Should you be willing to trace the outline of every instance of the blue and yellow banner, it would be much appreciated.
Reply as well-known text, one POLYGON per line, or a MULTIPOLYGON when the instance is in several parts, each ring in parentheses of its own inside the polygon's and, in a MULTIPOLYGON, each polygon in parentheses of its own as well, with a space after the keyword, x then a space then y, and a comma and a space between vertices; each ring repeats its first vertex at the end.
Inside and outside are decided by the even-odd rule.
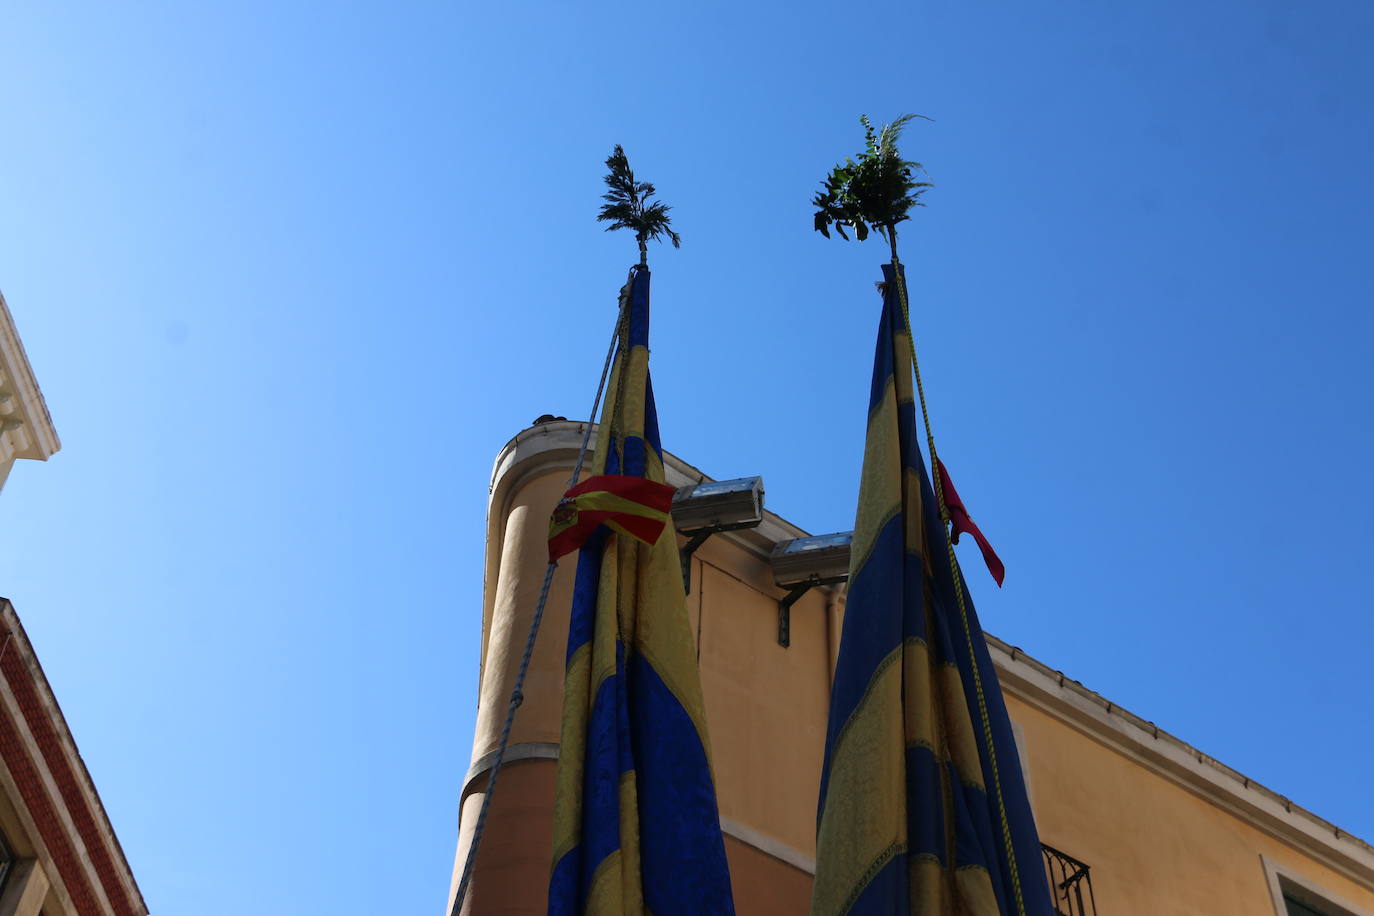
POLYGON ((897 268, 886 264, 883 309, 875 357, 866 444, 842 636, 833 688, 818 811, 817 870, 813 891, 812 915, 917 913, 942 916, 1051 916, 1038 839, 1007 712, 979 622, 951 557, 931 481, 918 447, 909 336, 897 290, 897 268))
MULTIPOLYGON (((555 811, 553 867, 548 910, 551 916, 643 914, 733 914, 732 894, 715 796, 699 677, 676 542, 669 528, 650 545, 601 525, 580 547, 571 615, 555 811)), ((631 281, 628 321, 610 378, 608 403, 602 415, 591 473, 665 480, 657 420, 648 368, 649 270, 637 268, 631 281)))

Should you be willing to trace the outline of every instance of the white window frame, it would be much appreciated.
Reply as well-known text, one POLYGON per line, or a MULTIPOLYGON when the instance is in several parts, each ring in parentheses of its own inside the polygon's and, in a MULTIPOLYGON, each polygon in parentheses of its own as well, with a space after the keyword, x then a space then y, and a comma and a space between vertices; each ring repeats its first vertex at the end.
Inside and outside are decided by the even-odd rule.
POLYGON ((1285 894, 1310 907, 1330 916, 1374 916, 1372 912, 1348 901, 1300 873, 1261 854, 1261 859, 1277 916, 1287 916, 1288 912, 1283 899, 1285 894))

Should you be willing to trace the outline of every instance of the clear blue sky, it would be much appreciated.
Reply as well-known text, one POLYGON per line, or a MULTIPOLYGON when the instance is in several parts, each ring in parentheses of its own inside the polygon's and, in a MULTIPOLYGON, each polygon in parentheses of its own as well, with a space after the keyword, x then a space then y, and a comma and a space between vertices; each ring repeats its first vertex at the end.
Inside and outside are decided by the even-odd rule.
POLYGON ((1374 201, 1373 6, 1360 2, 1202 2, 1142 4, 737 4, 15 4, 0 18, 0 278, 64 443, 50 464, 18 466, 0 499, 0 589, 21 612, 155 914, 435 913, 443 906, 473 725, 486 487, 495 451, 538 414, 586 412, 633 241, 595 224, 603 159, 617 141, 672 206, 683 249, 655 249, 654 364, 665 446, 717 477, 764 474, 770 508, 816 532, 851 527, 875 328, 881 243, 827 242, 811 230, 810 197, 829 164, 860 146, 857 117, 923 113, 904 146, 938 185, 902 237, 937 434, 965 499, 1009 566, 1006 589, 972 577, 986 628, 1345 828, 1374 839, 1374 798, 1368 790, 1374 510, 1369 252, 1374 201))

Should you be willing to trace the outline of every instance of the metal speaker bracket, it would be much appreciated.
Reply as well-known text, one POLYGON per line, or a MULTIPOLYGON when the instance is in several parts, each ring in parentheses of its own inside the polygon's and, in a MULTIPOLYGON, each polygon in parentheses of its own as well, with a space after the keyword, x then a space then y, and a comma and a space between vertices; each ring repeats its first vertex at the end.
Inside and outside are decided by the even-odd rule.
POLYGON ((685 593, 690 595, 691 587, 691 558, 695 552, 712 534, 716 533, 716 529, 708 529, 689 533, 689 540, 680 549, 680 561, 685 593))
POLYGON ((691 593, 690 563, 692 555, 710 535, 720 532, 753 528, 763 522, 763 478, 756 476, 719 481, 707 481, 680 487, 673 497, 672 516, 677 533, 689 539, 679 551, 685 592, 691 593))
POLYGON ((838 577, 815 578, 793 585, 785 596, 778 601, 778 644, 785 648, 790 647, 790 613, 792 605, 814 587, 832 585, 846 581, 847 575, 838 577))
POLYGON ((777 542, 770 556, 775 586, 787 590, 787 594, 778 601, 778 644, 785 648, 790 647, 790 612, 792 605, 811 589, 819 585, 831 585, 847 581, 853 532, 846 531, 816 536, 809 535, 777 542))

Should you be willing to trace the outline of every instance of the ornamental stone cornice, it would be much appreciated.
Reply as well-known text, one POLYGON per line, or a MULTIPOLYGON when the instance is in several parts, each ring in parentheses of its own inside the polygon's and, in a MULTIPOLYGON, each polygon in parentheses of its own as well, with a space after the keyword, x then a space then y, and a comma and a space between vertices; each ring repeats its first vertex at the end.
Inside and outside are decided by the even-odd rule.
POLYGON ((15 814, 36 854, 36 863, 60 903, 55 912, 100 916, 146 916, 148 909, 106 811, 18 615, 8 599, 0 598, 0 763, 0 790, 14 806, 15 814))
POLYGON ((19 458, 45 460, 60 449, 60 442, 5 300, 0 293, 0 468, 7 468, 10 463, 19 458))

